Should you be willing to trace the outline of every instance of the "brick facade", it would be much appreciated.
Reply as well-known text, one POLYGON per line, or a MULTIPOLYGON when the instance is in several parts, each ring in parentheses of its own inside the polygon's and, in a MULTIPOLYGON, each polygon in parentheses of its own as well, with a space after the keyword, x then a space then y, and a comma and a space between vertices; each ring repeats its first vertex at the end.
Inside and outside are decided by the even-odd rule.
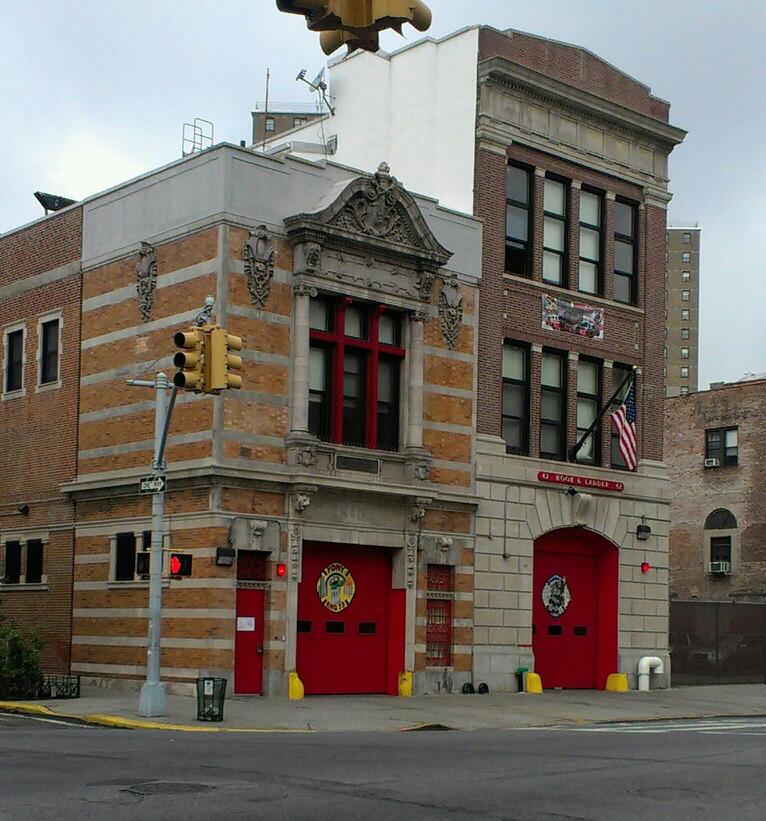
POLYGON ((43 637, 42 666, 46 672, 69 672, 71 628, 72 559, 74 544, 74 508, 59 487, 76 475, 81 285, 79 265, 82 241, 82 209, 74 206, 0 238, 0 333, 0 362, 6 363, 7 329, 24 329, 22 390, 5 394, 5 380, 0 405, 0 427, 3 443, 0 453, 0 581, 5 578, 4 562, 8 543, 21 543, 21 577, 19 583, 0 584, 0 612, 26 628, 38 627, 43 637), (40 350, 40 320, 59 320, 58 378, 51 383, 41 385, 40 350), (25 579, 27 544, 37 539, 43 542, 42 582, 29 584, 25 579), (19 513, 19 507, 28 506, 28 513, 19 513))
POLYGON ((761 379, 720 385, 710 390, 667 399, 665 405, 666 456, 673 493, 671 508, 670 553, 670 594, 673 599, 709 601, 763 601, 766 581, 766 493, 763 488, 761 470, 766 458, 766 434, 762 423, 766 402, 766 381, 761 379), (724 464, 705 468, 707 430, 736 429, 738 433, 738 451, 736 464, 724 464), (731 538, 731 573, 714 574, 708 569, 711 561, 710 539, 717 535, 731 538), (729 510, 736 520, 736 528, 719 533, 706 528, 706 519, 718 509, 729 510))

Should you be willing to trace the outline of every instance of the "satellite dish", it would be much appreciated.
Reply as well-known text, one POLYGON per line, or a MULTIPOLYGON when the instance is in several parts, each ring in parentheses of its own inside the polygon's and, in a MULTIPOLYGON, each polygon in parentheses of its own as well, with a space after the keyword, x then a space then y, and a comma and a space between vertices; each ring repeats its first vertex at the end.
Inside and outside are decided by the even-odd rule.
POLYGON ((314 79, 311 84, 315 89, 319 89, 326 90, 326 85, 324 79, 325 67, 323 66, 320 71, 314 79))

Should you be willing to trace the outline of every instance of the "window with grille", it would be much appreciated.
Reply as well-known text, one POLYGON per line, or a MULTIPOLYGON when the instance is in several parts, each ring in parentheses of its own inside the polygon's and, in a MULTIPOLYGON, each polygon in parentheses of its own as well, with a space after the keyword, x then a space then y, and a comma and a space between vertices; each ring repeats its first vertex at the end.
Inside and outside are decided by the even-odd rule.
POLYGON ((426 635, 426 666, 450 666, 452 662, 452 644, 453 640, 452 619, 452 600, 454 593, 454 568, 446 565, 428 565, 427 578, 427 612, 426 635))

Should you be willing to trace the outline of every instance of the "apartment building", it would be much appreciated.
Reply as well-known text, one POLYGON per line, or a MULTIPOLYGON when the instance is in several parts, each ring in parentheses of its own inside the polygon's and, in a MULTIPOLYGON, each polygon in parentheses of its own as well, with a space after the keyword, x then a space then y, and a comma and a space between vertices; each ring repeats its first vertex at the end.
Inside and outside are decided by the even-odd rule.
POLYGON ((670 397, 698 391, 699 343, 700 249, 701 230, 698 224, 670 224, 666 232, 667 252, 665 369, 665 395, 670 397))

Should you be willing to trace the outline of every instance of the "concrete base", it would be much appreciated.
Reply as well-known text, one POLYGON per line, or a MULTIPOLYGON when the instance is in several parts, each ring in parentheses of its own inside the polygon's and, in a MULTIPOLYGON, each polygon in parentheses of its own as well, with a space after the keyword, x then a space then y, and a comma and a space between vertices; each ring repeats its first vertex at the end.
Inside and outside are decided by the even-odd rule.
POLYGON ((460 693, 464 683, 471 681, 471 675, 467 672, 455 672, 449 669, 441 670, 418 671, 413 674, 413 694, 420 695, 437 695, 449 693, 460 693))
POLYGON ((160 682, 152 683, 146 682, 142 685, 139 697, 138 714, 143 717, 156 717, 161 716, 165 713, 166 699, 165 685, 160 682))

